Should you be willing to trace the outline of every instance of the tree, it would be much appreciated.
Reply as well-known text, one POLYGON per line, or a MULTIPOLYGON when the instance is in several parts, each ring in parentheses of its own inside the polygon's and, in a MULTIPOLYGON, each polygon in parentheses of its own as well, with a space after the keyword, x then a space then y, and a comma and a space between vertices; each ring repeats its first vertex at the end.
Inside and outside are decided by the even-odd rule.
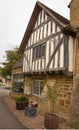
POLYGON ((20 54, 18 54, 18 48, 14 48, 13 50, 7 50, 6 53, 6 61, 2 63, 3 65, 2 69, 1 67, 1 72, 2 76, 6 78, 7 76, 11 76, 12 72, 12 67, 16 62, 17 61, 23 56, 20 54))
POLYGON ((13 50, 7 50, 6 53, 6 61, 9 62, 14 63, 22 57, 20 56, 22 55, 18 54, 18 48, 14 48, 13 50))

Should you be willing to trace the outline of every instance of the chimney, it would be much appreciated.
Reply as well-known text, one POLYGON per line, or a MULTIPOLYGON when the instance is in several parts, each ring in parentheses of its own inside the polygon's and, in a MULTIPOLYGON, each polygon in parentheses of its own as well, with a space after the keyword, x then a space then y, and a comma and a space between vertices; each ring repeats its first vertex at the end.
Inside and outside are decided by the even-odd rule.
POLYGON ((79 0, 71 0, 70 5, 69 3, 70 13, 70 22, 71 26, 76 27, 74 28, 78 28, 79 26, 79 0))

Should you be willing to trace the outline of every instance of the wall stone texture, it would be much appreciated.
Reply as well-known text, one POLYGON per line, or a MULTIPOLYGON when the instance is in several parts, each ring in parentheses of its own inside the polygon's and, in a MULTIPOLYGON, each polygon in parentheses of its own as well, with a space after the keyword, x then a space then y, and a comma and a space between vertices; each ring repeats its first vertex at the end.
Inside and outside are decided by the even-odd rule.
POLYGON ((15 68, 17 69, 12 69, 12 74, 18 74, 23 73, 23 69, 21 68, 15 68))
MULTIPOLYGON (((56 81, 57 87, 58 94, 56 103, 55 108, 55 112, 58 113, 66 113, 68 114, 70 106, 71 94, 72 94, 73 84, 73 77, 65 76, 60 76, 57 75, 53 76, 48 76, 48 79, 46 76, 41 79, 46 80, 47 80, 47 84, 51 87, 53 87, 56 81)), ((36 96, 32 95, 30 96, 30 100, 35 101, 39 102, 38 103, 38 112, 44 113, 45 112, 49 112, 50 110, 50 104, 48 100, 46 99, 45 98, 45 94, 47 90, 46 87, 46 85, 44 85, 43 91, 40 96, 36 96)), ((29 81, 27 77, 26 82, 26 88, 29 83, 27 82, 29 81)), ((36 80, 36 77, 33 76, 33 78, 31 78, 33 84, 33 80, 36 80)), ((40 77, 38 77, 38 80, 40 80, 40 77)))
POLYGON ((73 0, 70 5, 70 22, 73 27, 78 27, 79 23, 79 0, 73 0))

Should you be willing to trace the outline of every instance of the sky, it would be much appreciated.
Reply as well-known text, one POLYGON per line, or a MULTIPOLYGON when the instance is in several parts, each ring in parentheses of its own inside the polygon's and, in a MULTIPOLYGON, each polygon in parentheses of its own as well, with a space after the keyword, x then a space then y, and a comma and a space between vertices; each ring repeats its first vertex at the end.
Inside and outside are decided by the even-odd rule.
MULTIPOLYGON (((8 50, 13 49, 17 46, 19 47, 20 45, 24 34, 30 18, 35 5, 37 0, 0 0, 0 63, 5 61, 6 60, 5 55, 5 51, 8 50)), ((49 7, 55 11, 68 19, 70 19, 70 9, 66 6, 68 6, 71 0, 38 0, 49 7)))

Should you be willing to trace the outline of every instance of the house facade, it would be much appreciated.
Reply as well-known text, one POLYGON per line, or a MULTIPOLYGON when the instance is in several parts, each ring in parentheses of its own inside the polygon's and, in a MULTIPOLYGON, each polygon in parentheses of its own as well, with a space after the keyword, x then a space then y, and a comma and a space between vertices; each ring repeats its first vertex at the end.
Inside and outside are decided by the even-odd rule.
POLYGON ((23 94, 24 94, 24 81, 23 68, 23 58, 20 59, 20 60, 16 62, 12 68, 12 80, 11 89, 11 93, 10 94, 12 98, 14 98, 23 94))
MULTIPOLYGON (((23 61, 23 71, 25 78, 25 84, 26 94, 30 94, 31 95, 31 99, 37 101, 39 104, 39 109, 41 109, 41 103, 43 100, 43 108, 45 111, 49 111, 50 107, 50 103, 46 100, 45 102, 45 94, 47 90, 46 84, 47 85, 51 86, 52 88, 56 82, 56 84, 58 93, 55 111, 60 114, 64 113, 68 114, 69 111, 72 94, 73 89, 75 85, 74 80, 79 74, 79 60, 78 62, 79 55, 78 50, 79 52, 78 33, 78 29, 79 19, 76 19, 76 15, 75 15, 77 8, 79 12, 79 10, 76 4, 75 5, 75 0, 72 0, 69 6, 70 10, 70 21, 60 15, 43 4, 37 1, 33 12, 29 22, 22 41, 19 50, 19 52, 24 54, 23 61), (74 9, 75 7, 75 11, 73 11, 74 9)), ((79 3, 79 0, 76 0, 77 3, 79 3)))

